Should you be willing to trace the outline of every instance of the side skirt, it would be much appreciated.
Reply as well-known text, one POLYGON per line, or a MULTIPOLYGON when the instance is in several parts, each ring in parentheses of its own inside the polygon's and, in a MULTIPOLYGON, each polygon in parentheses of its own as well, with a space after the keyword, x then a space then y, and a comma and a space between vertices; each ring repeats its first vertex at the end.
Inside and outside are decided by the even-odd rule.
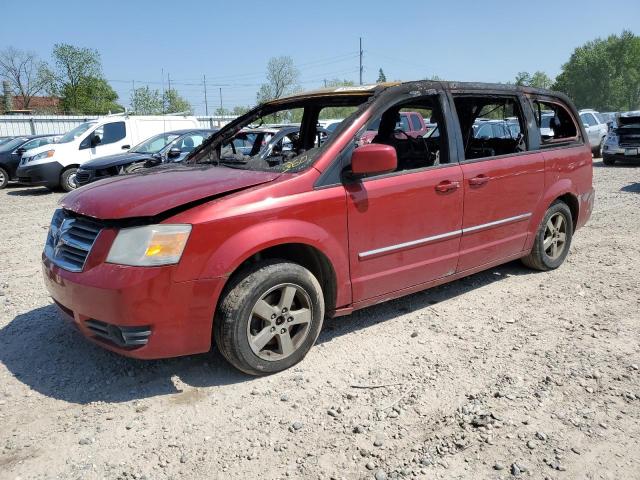
POLYGON ((381 303, 408 295, 456 280, 491 268, 523 257, 529 254, 531 250, 525 250, 513 255, 469 269, 459 272, 434 280, 416 285, 358 302, 346 307, 338 308, 328 316, 333 317, 337 317, 351 314, 354 311, 363 308, 381 303))

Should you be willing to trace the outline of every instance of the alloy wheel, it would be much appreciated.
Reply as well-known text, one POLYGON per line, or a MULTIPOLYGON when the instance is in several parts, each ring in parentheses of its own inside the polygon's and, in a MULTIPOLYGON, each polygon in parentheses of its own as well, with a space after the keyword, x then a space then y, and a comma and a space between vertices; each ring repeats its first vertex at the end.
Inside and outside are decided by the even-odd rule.
POLYGON ((563 253, 566 246, 567 230, 567 223, 566 219, 562 213, 558 212, 549 218, 546 224, 544 235, 543 246, 545 253, 550 259, 554 260, 560 257, 563 253))
POLYGON ((250 347, 254 354, 264 360, 271 361, 277 361, 289 357, 302 345, 309 333, 313 316, 311 299, 306 291, 298 285, 288 283, 278 285, 268 290, 255 304, 251 312, 247 327, 247 334, 250 347))
POLYGON ((67 183, 70 189, 73 189, 71 190, 78 188, 78 185, 76 177, 77 175, 76 173, 72 173, 68 178, 67 183))

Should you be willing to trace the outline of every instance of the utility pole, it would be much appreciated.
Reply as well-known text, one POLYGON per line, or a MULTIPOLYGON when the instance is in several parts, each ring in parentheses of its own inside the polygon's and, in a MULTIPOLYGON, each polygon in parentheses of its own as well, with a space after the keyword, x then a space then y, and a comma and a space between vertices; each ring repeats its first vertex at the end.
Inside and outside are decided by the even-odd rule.
POLYGON ((208 117, 208 107, 207 92, 206 79, 206 75, 203 75, 204 96, 205 102, 205 113, 208 117))
POLYGON ((131 108, 134 112, 134 114, 136 109, 135 100, 135 92, 136 94, 135 87, 135 80, 132 80, 132 85, 131 104, 131 108))
POLYGON ((165 112, 165 98, 164 79, 164 70, 162 67, 161 72, 161 79, 162 99, 162 113, 164 116, 165 112))
POLYGON ((363 83, 363 78, 362 80, 363 72, 363 58, 362 41, 362 37, 360 37, 359 42, 360 40, 359 55, 359 84, 362 85, 363 83))
POLYGON ((223 109, 222 94, 222 89, 220 86, 219 90, 220 102, 220 115, 224 114, 223 113, 223 109))

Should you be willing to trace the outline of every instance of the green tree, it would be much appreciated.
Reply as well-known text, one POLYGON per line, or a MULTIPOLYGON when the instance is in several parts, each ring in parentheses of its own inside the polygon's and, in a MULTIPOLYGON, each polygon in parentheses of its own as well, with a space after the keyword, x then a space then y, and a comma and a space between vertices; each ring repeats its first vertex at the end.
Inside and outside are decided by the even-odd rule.
POLYGON ((266 83, 263 83, 257 93, 257 101, 260 103, 280 98, 288 94, 294 93, 298 89, 299 75, 299 71, 295 66, 292 58, 287 56, 281 56, 279 57, 271 57, 267 65, 266 83))
POLYGON ((61 92, 61 106, 63 111, 74 114, 91 114, 102 115, 110 113, 115 113, 124 111, 123 107, 117 103, 118 95, 107 82, 106 80, 100 77, 84 77, 72 92, 71 85, 63 85, 61 92))
POLYGON ((543 88, 547 89, 552 87, 553 81, 545 72, 541 71, 537 71, 532 74, 528 72, 524 71, 518 73, 515 78, 515 85, 535 87, 538 88, 543 88))
POLYGON ((248 112, 251 108, 252 107, 246 106, 235 106, 232 112, 232 115, 239 116, 240 116, 248 112))
POLYGON ((380 68, 378 78, 377 77, 376 83, 383 83, 387 81, 387 80, 382 68, 380 68))
POLYGON ((83 94, 82 89, 90 88, 91 81, 87 81, 88 78, 102 78, 101 63, 100 56, 97 50, 77 47, 67 44, 55 44, 53 51, 54 69, 52 79, 51 91, 62 97, 62 103, 66 111, 76 113, 94 113, 83 110, 86 105, 81 105, 83 94))
POLYGON ((162 114, 163 108, 163 102, 161 94, 157 89, 152 90, 147 86, 134 89, 131 99, 131 107, 134 113, 138 115, 157 115, 162 114))
POLYGON ((624 31, 619 35, 611 35, 605 39, 596 39, 576 48, 570 58, 562 67, 562 71, 556 79, 554 89, 564 92, 572 98, 579 108, 590 107, 605 111, 633 110, 640 107, 640 38, 629 31, 624 31))
POLYGON ((214 114, 217 116, 224 116, 231 115, 231 111, 226 108, 223 107, 219 107, 215 110, 214 114))
POLYGON ((185 112, 192 113, 193 109, 191 105, 187 100, 180 96, 176 89, 173 88, 165 90, 163 97, 163 107, 164 113, 181 113, 185 112))

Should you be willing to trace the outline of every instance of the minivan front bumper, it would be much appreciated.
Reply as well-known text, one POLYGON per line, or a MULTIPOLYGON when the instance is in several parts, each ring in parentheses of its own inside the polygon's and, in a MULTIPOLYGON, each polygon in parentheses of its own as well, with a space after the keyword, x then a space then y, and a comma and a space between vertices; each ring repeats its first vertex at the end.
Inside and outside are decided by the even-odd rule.
POLYGON ((45 186, 50 188, 54 188, 60 186, 60 176, 64 167, 58 161, 53 161, 34 165, 21 165, 17 168, 16 175, 19 183, 32 186, 45 186))
POLYGON ((217 298, 224 282, 222 278, 177 282, 172 279, 175 266, 153 267, 133 267, 102 263, 84 272, 70 272, 55 265, 43 254, 43 275, 46 288, 60 310, 87 338, 105 348, 125 356, 142 359, 155 359, 207 352, 211 346, 213 316, 217 298))

